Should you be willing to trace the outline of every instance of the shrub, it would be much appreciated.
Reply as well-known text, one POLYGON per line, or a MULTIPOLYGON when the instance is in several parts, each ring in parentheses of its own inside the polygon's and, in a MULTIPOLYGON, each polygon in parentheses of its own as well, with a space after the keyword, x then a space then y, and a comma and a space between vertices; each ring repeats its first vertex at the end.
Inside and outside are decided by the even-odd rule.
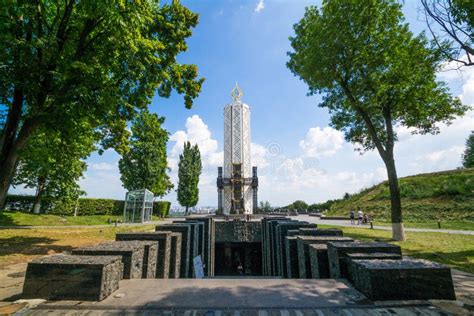
POLYGON ((169 215, 170 208, 171 204, 169 201, 155 201, 153 205, 153 213, 158 216, 162 218, 168 217, 169 215))
MULTIPOLYGON (((81 198, 78 200, 56 200, 42 199, 41 208, 42 213, 46 213, 58 215, 73 215, 77 206, 77 215, 123 215, 124 201, 120 200, 92 198, 81 198)), ((32 208, 34 201, 34 196, 22 195, 8 195, 6 203, 6 209, 18 211, 29 212, 32 208)))

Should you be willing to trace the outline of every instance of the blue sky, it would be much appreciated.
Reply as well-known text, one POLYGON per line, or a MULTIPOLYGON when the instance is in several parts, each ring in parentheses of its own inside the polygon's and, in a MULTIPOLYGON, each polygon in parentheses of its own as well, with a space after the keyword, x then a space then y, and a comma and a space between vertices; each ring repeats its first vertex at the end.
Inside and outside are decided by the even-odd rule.
MULTIPOLYGON (((179 57, 180 62, 198 64, 200 75, 206 79, 200 94, 191 110, 185 109, 181 95, 173 95, 168 99, 155 97, 150 110, 166 117, 165 127, 171 134, 169 145, 169 162, 172 180, 176 183, 176 165, 183 141, 188 140, 199 144, 203 155, 204 169, 200 185, 200 205, 217 205, 217 196, 215 181, 217 168, 222 162, 223 106, 230 101, 230 92, 236 80, 242 88, 244 94, 243 101, 251 106, 251 116, 253 162, 260 170, 259 200, 269 200, 272 205, 284 205, 300 198, 309 202, 319 202, 342 196, 346 192, 355 192, 385 179, 385 169, 377 153, 370 152, 362 156, 354 152, 354 146, 344 142, 341 134, 328 126, 329 118, 327 111, 317 107, 321 96, 307 96, 307 86, 286 68, 287 52, 291 49, 288 37, 292 35, 292 26, 302 17, 305 7, 312 4, 320 5, 319 1, 287 0, 251 0, 247 1, 227 0, 181 1, 200 16, 200 21, 188 43, 188 51, 179 57)), ((442 127, 440 136, 412 136, 406 129, 399 129, 400 141, 396 148, 396 160, 400 176, 455 168, 460 166, 460 155, 469 132, 474 129, 474 115, 470 111, 466 116, 457 120, 449 127, 442 127)), ((121 186, 117 164, 119 156, 111 150, 102 155, 93 154, 88 161, 89 168, 80 184, 90 197, 124 198, 125 191, 121 186)), ((474 104, 474 68, 461 72, 450 71, 441 73, 439 78, 448 81, 454 94, 460 96, 466 104, 474 104)), ((419 1, 407 0, 403 10, 413 32, 418 33, 426 28, 418 13, 419 1)), ((164 198, 177 205, 174 191, 164 198)))

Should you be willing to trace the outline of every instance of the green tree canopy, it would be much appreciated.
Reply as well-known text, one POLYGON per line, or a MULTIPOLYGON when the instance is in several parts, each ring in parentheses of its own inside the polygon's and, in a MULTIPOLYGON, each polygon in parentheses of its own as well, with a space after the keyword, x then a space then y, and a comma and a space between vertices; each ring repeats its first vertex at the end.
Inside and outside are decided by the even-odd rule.
POLYGON ((331 116, 331 125, 336 129, 344 132, 346 140, 361 145, 364 150, 377 149, 386 166, 391 194, 391 214, 394 240, 404 240, 400 195, 393 151, 397 138, 396 129, 400 127, 409 127, 418 133, 438 133, 437 122, 449 122, 457 115, 463 114, 467 108, 451 96, 445 83, 436 81, 436 73, 443 59, 441 51, 430 46, 424 34, 415 37, 404 22, 400 2, 393 0, 345 0, 343 1, 323 1, 322 9, 312 6, 307 9, 301 21, 294 26, 295 36, 290 39, 294 51, 289 53, 290 59, 287 65, 292 72, 308 84, 310 94, 323 93, 323 101, 318 105, 328 109, 331 116))
POLYGON ((154 193, 155 196, 163 196, 173 187, 167 174, 168 169, 167 164, 167 160, 166 145, 169 138, 169 133, 161 127, 164 122, 164 118, 157 115, 146 110, 142 110, 133 121, 131 128, 132 134, 128 151, 123 154, 119 162, 119 168, 123 185, 129 191, 141 189, 147 189, 154 193))
POLYGON ((287 208, 297 210, 307 210, 308 206, 309 205, 305 202, 301 200, 297 200, 288 206, 287 207, 287 208))
POLYGON ((466 147, 462 157, 463 162, 463 166, 466 168, 474 168, 474 132, 473 130, 466 141, 466 147))
POLYGON ((132 119, 137 111, 146 108, 157 90, 159 96, 168 97, 173 89, 183 95, 186 107, 190 108, 201 87, 203 79, 198 79, 197 66, 177 63, 176 56, 187 49, 185 39, 192 34, 191 29, 198 24, 198 16, 175 0, 163 5, 157 0, 131 1, 89 1, 65 0, 61 1, 3 1, 0 10, 0 131, 0 210, 3 205, 21 150, 37 129, 46 126, 70 133, 75 133, 77 121, 85 121, 94 129, 100 132, 102 148, 114 147, 121 153, 126 147, 126 122, 132 119))
POLYGON ((198 186, 199 182, 199 178, 202 171, 202 165, 199 147, 196 143, 193 147, 190 142, 185 142, 183 152, 179 157, 179 161, 177 197, 179 203, 186 208, 185 214, 188 214, 188 208, 197 205, 199 198, 199 190, 198 186))
POLYGON ((13 183, 15 185, 22 185, 28 188, 36 188, 36 193, 35 202, 33 208, 34 213, 39 213, 42 198, 46 198, 65 201, 75 200, 83 193, 80 188, 77 182, 87 167, 83 159, 87 158, 94 149, 94 145, 97 135, 91 132, 91 129, 84 125, 79 127, 83 132, 76 135, 67 135, 57 131, 45 128, 38 129, 28 143, 23 149, 20 154, 20 159, 13 183))

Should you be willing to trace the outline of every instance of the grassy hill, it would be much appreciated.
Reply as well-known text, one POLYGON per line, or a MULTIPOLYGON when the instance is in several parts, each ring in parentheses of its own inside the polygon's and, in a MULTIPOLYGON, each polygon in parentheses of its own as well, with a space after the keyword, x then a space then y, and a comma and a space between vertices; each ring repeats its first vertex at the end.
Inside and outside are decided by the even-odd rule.
MULTIPOLYGON (((440 219, 450 221, 474 221, 474 168, 470 168, 410 176, 399 179, 404 219, 410 222, 425 222, 440 219)), ((390 220, 390 204, 388 183, 384 182, 364 190, 345 199, 337 200, 331 205, 327 215, 340 215, 347 216, 351 207, 361 207, 363 211, 373 215, 376 220, 390 220)))

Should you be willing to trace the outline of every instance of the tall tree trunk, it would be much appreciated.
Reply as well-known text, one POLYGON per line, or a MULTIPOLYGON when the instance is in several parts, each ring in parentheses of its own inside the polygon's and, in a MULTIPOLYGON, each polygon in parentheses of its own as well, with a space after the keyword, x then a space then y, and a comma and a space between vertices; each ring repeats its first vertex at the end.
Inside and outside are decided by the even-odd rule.
POLYGON ((4 159, 0 165, 0 210, 4 210, 6 199, 13 175, 15 171, 18 158, 18 153, 15 151, 13 151, 4 159))
POLYGON ((393 153, 384 159, 384 161, 386 166, 387 172, 390 195, 391 207, 392 236, 392 239, 398 241, 402 241, 406 240, 403 224, 402 213, 401 199, 398 180, 394 158, 393 159, 393 153))
POLYGON ((189 215, 188 214, 188 206, 186 206, 185 211, 185 216, 189 215))
POLYGON ((0 211, 4 208, 7 195, 12 175, 16 165, 17 155, 14 151, 14 144, 16 139, 21 117, 23 101, 24 97, 22 92, 18 89, 15 89, 13 97, 13 101, 11 107, 8 112, 7 119, 5 124, 4 131, 0 144, 0 211))
POLYGON ((38 118, 32 118, 25 120, 18 135, 10 145, 6 146, 5 140, 2 145, 2 153, 0 159, 0 211, 4 208, 7 195, 11 182, 11 180, 15 173, 18 162, 20 149, 23 149, 32 134, 40 125, 38 118))
POLYGON ((38 184, 36 192, 34 204, 33 209, 33 213, 36 214, 40 214, 41 201, 43 193, 44 193, 46 180, 44 177, 39 177, 38 180, 38 184))

